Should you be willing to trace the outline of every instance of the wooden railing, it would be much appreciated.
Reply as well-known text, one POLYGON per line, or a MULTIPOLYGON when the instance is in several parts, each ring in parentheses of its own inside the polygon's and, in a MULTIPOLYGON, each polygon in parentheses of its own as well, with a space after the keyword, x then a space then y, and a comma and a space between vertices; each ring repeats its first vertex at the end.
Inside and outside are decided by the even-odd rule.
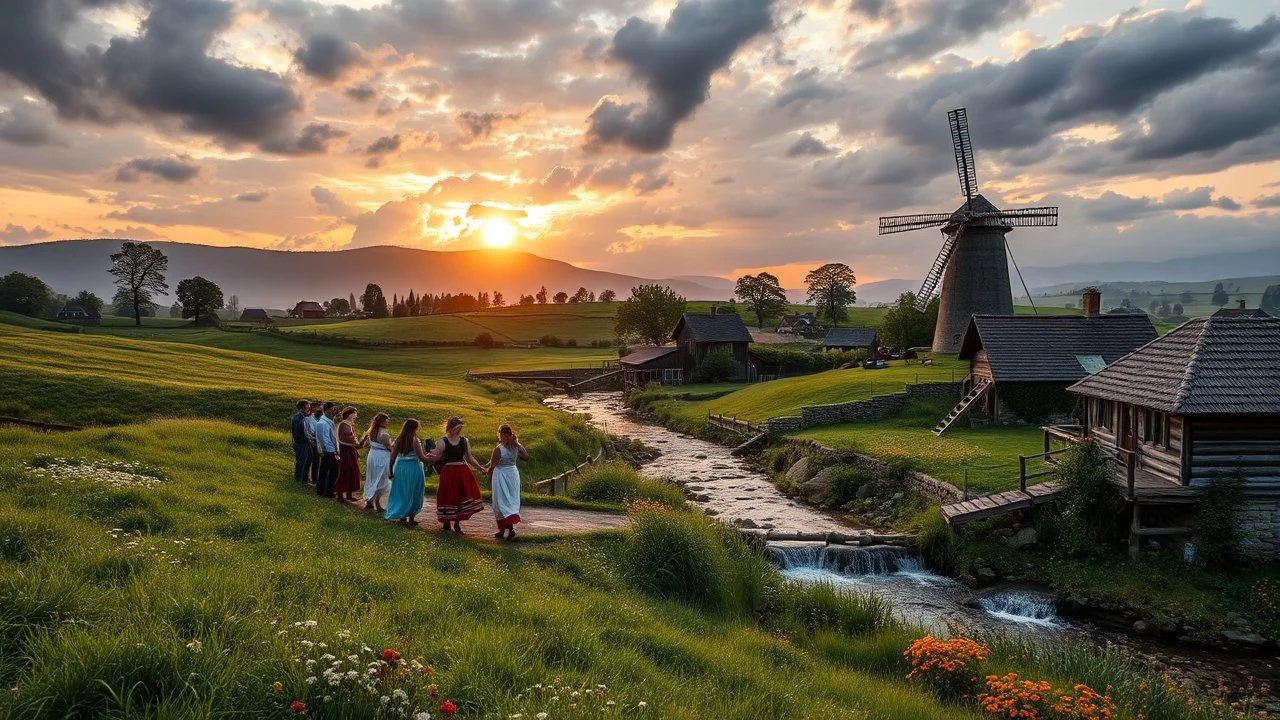
POLYGON ((535 483, 534 486, 538 488, 549 488, 549 494, 553 496, 567 494, 570 480, 574 474, 581 473, 584 469, 592 466, 599 462, 604 456, 604 448, 594 457, 588 457, 581 463, 560 474, 535 483))
POLYGON ((747 420, 739 420, 736 416, 730 417, 719 415, 715 415, 708 412, 707 419, 710 424, 747 436, 749 436, 767 432, 766 426, 759 424, 755 424, 747 420))
POLYGON ((1054 450, 1046 450, 1046 452, 1030 455, 1019 455, 1019 487, 1021 491, 1026 492, 1028 481, 1049 475, 1053 473, 1052 468, 1044 468, 1038 471, 1028 473, 1028 461, 1037 459, 1041 459, 1047 462, 1055 455, 1065 452, 1068 448, 1061 448, 1054 450))

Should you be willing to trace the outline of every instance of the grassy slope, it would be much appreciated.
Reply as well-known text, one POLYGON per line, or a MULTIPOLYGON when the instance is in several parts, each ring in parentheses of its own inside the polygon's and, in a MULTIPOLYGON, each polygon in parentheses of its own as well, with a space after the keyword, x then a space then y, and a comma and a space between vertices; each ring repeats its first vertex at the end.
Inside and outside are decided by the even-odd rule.
POLYGON ((370 341, 469 341, 486 332, 499 341, 534 342, 546 335, 554 335, 564 340, 573 338, 582 346, 596 340, 610 340, 613 336, 613 314, 616 304, 593 303, 585 304, 553 304, 496 308, 479 312, 372 320, 359 320, 335 323, 290 325, 282 328, 284 332, 312 333, 370 341))
MULTIPOLYGON (((0 698, 0 716, 210 717, 236 713, 284 718, 289 701, 302 698, 319 717, 371 717, 376 703, 344 709, 322 703, 323 687, 304 684, 307 668, 292 657, 321 655, 296 644, 298 637, 329 644, 328 653, 359 655, 358 670, 372 657, 358 649, 391 647, 431 665, 442 695, 459 703, 461 717, 495 717, 559 709, 555 717, 586 717, 565 707, 515 700, 526 687, 559 677, 569 684, 606 684, 626 715, 641 717, 976 718, 889 678, 864 675, 757 628, 750 618, 719 617, 640 596, 621 580, 613 560, 617 539, 609 534, 525 550, 400 529, 316 498, 285 480, 290 465, 278 432, 207 421, 169 420, 55 436, 0 429, 7 447, 0 468, 0 660, 0 681, 18 693, 0 698), (86 481, 56 483, 21 469, 31 457, 82 457, 138 461, 162 469, 170 479, 156 489, 113 489, 86 481), (311 619, 319 625, 305 634, 292 623, 311 619), (113 539, 113 527, 141 534, 113 539), (634 708, 643 699, 650 707, 644 714, 634 708)), ((865 639, 828 638, 826 647, 852 665, 887 661, 895 678, 904 637, 893 634, 865 639)))
POLYGON ((563 470, 596 446, 587 427, 519 396, 495 396, 477 385, 460 381, 328 366, 186 344, 142 341, 118 337, 45 333, 0 324, 0 377, 7 392, 0 400, 0 413, 81 425, 126 423, 154 417, 214 417, 262 427, 283 428, 298 398, 318 397, 357 406, 365 422, 378 410, 392 413, 394 427, 406 417, 416 417, 433 431, 455 412, 467 418, 478 446, 488 446, 492 428, 504 421, 512 422, 538 451, 530 471, 547 476, 563 470))
POLYGON ((46 330, 57 332, 76 333, 80 332, 81 328, 75 325, 49 320, 42 318, 32 317, 8 311, 0 311, 0 324, 9 325, 31 329, 46 330))

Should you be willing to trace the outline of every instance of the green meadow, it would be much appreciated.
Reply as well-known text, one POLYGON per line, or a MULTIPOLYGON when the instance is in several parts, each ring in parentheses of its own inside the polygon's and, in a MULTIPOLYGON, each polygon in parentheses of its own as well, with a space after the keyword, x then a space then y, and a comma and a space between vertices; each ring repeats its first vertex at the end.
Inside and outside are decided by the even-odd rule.
POLYGON ((535 343, 544 336, 552 335, 566 341, 572 339, 579 345, 611 341, 613 337, 613 317, 617 303, 591 303, 510 306, 466 313, 428 315, 413 317, 288 324, 280 328, 281 332, 318 335, 330 338, 370 343, 425 342, 470 342, 483 333, 487 333, 498 342, 535 343))

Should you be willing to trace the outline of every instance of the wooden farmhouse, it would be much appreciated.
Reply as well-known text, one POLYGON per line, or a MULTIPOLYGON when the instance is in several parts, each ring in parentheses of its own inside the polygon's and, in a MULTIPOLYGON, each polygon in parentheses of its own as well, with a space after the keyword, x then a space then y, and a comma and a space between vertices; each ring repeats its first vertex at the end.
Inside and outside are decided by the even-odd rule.
POLYGON ((878 350, 878 333, 875 328, 854 327, 850 328, 834 328, 827 331, 822 343, 823 350, 847 351, 852 350, 865 350, 869 357, 878 350))
POLYGON ((99 311, 91 307, 86 307, 74 302, 68 303, 57 313, 56 318, 60 321, 67 322, 72 324, 88 326, 96 326, 100 324, 101 318, 99 311))
POLYGON ((293 318, 312 319, 322 318, 326 317, 326 311, 320 303, 312 301, 301 301, 290 311, 289 316, 293 318))
POLYGON ((727 352, 733 357, 738 371, 730 380, 737 382, 756 380, 760 369, 759 360, 753 357, 748 348, 753 341, 748 328, 740 316, 734 313, 718 313, 714 305, 708 313, 685 313, 677 324, 672 334, 678 350, 681 366, 687 379, 700 379, 703 365, 709 354, 720 351, 727 352))
POLYGON ((238 322, 255 323, 269 323, 271 319, 264 308, 245 308, 242 312, 238 322))
MULTIPOLYGON (((1140 506, 1195 503, 1199 489, 1219 477, 1238 473, 1246 479, 1247 507, 1241 512, 1245 549, 1255 555, 1280 556, 1280 319, 1263 316, 1218 316, 1193 319, 1069 388, 1085 402, 1084 424, 1076 430, 1084 437, 1093 439, 1117 459, 1117 483, 1134 507, 1130 549, 1136 551, 1136 541, 1147 535, 1189 532, 1189 528, 1143 528, 1140 506)), ((1062 429, 1046 428, 1061 437, 1062 429)))
POLYGON ((633 349, 619 359, 619 363, 624 372, 624 382, 627 387, 636 387, 649 384, 676 385, 684 384, 685 379, 678 348, 674 346, 646 346, 633 349))
POLYGON ((777 333, 788 333, 802 336, 806 336, 814 332, 818 327, 818 322, 813 313, 805 313, 801 314, 785 314, 782 319, 776 330, 777 333))
POLYGON ((1066 391, 1068 387, 1155 339, 1157 332, 1147 314, 1099 315, 1097 299, 1086 296, 1086 314, 1081 316, 1010 316, 974 315, 962 340, 958 357, 971 363, 962 401, 934 432, 939 435, 964 414, 973 410, 982 411, 996 423, 1043 422, 1068 416, 1078 407, 1078 399, 1066 391))

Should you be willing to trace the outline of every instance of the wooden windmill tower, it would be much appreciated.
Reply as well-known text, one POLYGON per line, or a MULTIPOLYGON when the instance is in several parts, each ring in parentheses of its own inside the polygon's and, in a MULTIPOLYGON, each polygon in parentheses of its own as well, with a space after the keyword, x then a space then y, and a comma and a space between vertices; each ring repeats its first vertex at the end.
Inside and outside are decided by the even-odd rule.
POLYGON ((1058 207, 1042 207, 999 210, 977 191, 976 169, 965 108, 948 112, 955 157, 965 203, 954 212, 884 217, 879 218, 880 235, 940 226, 944 242, 917 295, 916 308, 924 311, 941 279, 942 286, 938 321, 932 348, 935 352, 955 353, 973 314, 1013 315, 1014 311, 1006 254, 1006 234, 1016 227, 1057 226, 1058 207))

